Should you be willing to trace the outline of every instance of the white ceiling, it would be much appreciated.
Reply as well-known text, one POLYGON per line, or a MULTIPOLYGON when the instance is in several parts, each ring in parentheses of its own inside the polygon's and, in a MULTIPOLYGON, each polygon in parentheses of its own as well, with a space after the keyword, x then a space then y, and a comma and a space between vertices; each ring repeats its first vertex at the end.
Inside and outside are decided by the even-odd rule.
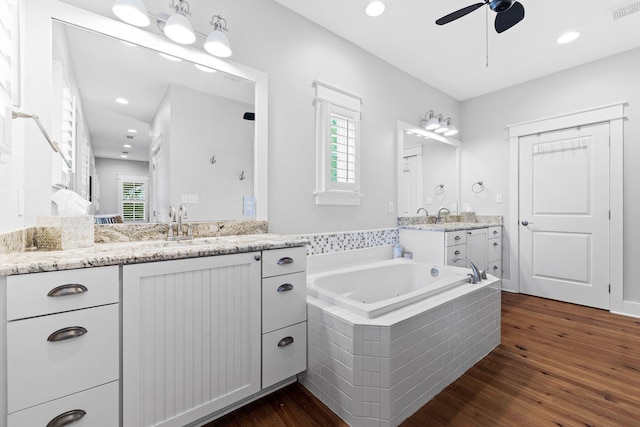
POLYGON ((486 6, 458 20, 443 26, 436 26, 435 20, 456 10, 477 2, 473 0, 428 1, 424 0, 385 0, 387 8, 382 16, 373 19, 364 14, 365 0, 274 0, 284 6, 337 34, 428 84, 437 88, 459 100, 464 100, 628 50, 640 47, 640 12, 615 21, 610 18, 610 10, 638 1, 610 0, 520 0, 526 10, 524 20, 502 34, 497 34, 493 27, 495 13, 488 10, 489 28, 489 66, 486 67, 486 6), (568 30, 579 30, 583 35, 576 41, 566 45, 558 45, 555 39, 568 30))

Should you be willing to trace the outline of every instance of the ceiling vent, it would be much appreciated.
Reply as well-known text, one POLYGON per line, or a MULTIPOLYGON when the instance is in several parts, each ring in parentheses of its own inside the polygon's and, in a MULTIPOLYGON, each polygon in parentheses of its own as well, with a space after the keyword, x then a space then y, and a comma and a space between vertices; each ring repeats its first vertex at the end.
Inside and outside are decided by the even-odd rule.
POLYGON ((628 4, 611 11, 611 17, 613 21, 615 21, 635 13, 640 12, 640 1, 637 1, 630 4, 628 4))

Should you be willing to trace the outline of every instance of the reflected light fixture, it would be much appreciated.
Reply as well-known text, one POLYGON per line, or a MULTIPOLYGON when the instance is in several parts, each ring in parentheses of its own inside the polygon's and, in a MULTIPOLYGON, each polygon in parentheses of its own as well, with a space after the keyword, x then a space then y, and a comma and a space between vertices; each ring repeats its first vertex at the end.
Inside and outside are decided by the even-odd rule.
POLYGON ((365 8, 365 12, 367 16, 371 17, 375 17, 379 16, 385 12, 386 6, 384 2, 380 0, 374 0, 368 2, 365 8))
POLYGON ((208 35, 204 45, 205 50, 214 56, 223 57, 227 57, 231 56, 232 52, 228 38, 224 33, 228 31, 225 19, 219 15, 213 15, 209 24, 213 26, 213 31, 208 35))
POLYGON ((195 42, 196 36, 192 26, 187 17, 190 14, 189 9, 189 3, 184 0, 179 0, 177 4, 173 5, 175 9, 175 13, 168 18, 164 26, 164 32, 167 37, 177 43, 182 44, 191 44, 195 42))
POLYGON ((150 23, 149 15, 146 8, 142 0, 116 0, 112 8, 114 14, 123 21, 132 25, 139 27, 147 27, 150 23))

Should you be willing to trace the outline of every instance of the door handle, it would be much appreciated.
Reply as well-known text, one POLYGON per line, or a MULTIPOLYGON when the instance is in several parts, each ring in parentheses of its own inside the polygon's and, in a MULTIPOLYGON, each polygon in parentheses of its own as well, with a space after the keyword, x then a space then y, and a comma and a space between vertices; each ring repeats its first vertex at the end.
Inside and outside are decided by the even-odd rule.
POLYGON ((524 226, 529 226, 527 225, 533 224, 533 223, 526 220, 522 220, 521 223, 524 226))

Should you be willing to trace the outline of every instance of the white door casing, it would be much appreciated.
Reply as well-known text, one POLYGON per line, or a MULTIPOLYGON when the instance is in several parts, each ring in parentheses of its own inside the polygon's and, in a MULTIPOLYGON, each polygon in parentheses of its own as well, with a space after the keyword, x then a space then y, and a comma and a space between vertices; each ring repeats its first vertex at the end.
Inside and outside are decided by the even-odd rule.
POLYGON ((585 127, 520 137, 520 292, 603 309, 609 309, 609 145, 609 123, 585 127))
POLYGON ((543 118, 508 126, 510 151, 510 197, 509 218, 504 229, 507 234, 508 254, 504 254, 509 260, 509 274, 503 278, 502 286, 504 290, 516 292, 521 291, 519 257, 520 209, 519 164, 520 160, 519 143, 520 137, 575 127, 608 122, 610 127, 609 157, 611 166, 609 170, 609 206, 610 210, 609 231, 609 282, 611 286, 610 301, 610 311, 633 315, 638 314, 623 298, 623 270, 624 264, 623 241, 624 232, 623 225, 623 167, 624 151, 623 124, 625 117, 624 107, 628 104, 623 101, 616 103, 587 109, 551 117, 543 118))

